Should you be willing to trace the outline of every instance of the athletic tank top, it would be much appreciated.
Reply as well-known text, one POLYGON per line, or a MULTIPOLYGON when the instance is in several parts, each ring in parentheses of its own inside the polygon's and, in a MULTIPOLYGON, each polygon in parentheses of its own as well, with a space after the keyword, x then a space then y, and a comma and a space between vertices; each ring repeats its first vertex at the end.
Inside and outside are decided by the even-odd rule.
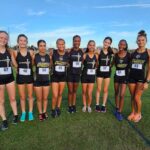
POLYGON ((83 68, 83 74, 81 75, 94 76, 95 76, 96 72, 96 55, 94 55, 91 59, 87 53, 86 56, 86 57, 83 63, 84 67, 83 68))
POLYGON ((131 59, 130 72, 130 78, 137 79, 137 80, 141 80, 145 79, 145 71, 146 65, 148 61, 149 56, 147 50, 147 49, 142 53, 138 53, 136 49, 131 55, 131 59))
POLYGON ((68 69, 68 72, 72 74, 81 74, 82 69, 82 65, 83 53, 81 49, 77 50, 73 50, 73 48, 69 54, 69 63, 70 65, 68 69))
POLYGON ((125 57, 119 57, 119 56, 117 53, 114 58, 114 62, 116 69, 115 76, 118 77, 127 77, 128 75, 129 66, 130 62, 130 54, 131 53, 127 52, 125 57))
POLYGON ((64 55, 60 55, 58 52, 58 50, 55 50, 54 49, 52 58, 53 62, 53 72, 51 72, 55 75, 61 75, 59 76, 64 75, 66 75, 66 71, 68 60, 68 53, 64 52, 66 53, 64 55))
POLYGON ((112 51, 108 51, 108 53, 106 54, 102 51, 104 50, 101 50, 98 60, 99 64, 97 69, 97 73, 110 73, 111 71, 111 67, 110 64, 111 66, 111 61, 113 52, 112 51))
POLYGON ((18 68, 17 75, 23 79, 24 80, 25 78, 25 80, 33 76, 32 65, 32 59, 29 51, 27 51, 27 55, 26 56, 22 56, 20 52, 18 52, 16 59, 18 66, 18 68))
POLYGON ((11 58, 10 54, 7 50, 3 53, 0 53, 0 76, 1 80, 6 79, 13 76, 13 72, 11 64, 11 58))
POLYGON ((50 79, 50 58, 48 54, 46 54, 43 56, 41 56, 38 52, 35 56, 35 61, 34 59, 36 69, 35 76, 35 80, 40 82, 45 81, 49 81, 50 79))

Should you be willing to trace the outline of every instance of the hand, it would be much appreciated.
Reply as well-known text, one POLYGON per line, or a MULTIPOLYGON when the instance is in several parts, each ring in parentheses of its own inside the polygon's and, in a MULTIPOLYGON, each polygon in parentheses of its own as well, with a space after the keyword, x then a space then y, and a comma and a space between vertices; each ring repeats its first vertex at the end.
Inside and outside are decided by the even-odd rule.
POLYGON ((147 82, 143 84, 143 90, 144 90, 148 89, 148 85, 149 86, 147 82))

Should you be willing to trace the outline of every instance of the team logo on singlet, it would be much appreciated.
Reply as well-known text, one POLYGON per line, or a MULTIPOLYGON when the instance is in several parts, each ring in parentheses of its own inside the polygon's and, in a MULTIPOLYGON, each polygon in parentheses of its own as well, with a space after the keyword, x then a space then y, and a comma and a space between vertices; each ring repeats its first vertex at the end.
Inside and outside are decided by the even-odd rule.
POLYGON ((91 62, 87 62, 87 64, 92 64, 92 68, 94 68, 96 61, 94 60, 91 62))
POLYGON ((60 61, 63 61, 63 57, 61 55, 59 58, 60 61))
POLYGON ((139 59, 140 57, 140 55, 137 55, 136 58, 139 59))
POLYGON ((122 58, 121 60, 120 58, 119 63, 121 63, 122 65, 123 61, 122 58))
POLYGON ((41 61, 44 62, 45 62, 45 58, 43 57, 41 57, 41 61))

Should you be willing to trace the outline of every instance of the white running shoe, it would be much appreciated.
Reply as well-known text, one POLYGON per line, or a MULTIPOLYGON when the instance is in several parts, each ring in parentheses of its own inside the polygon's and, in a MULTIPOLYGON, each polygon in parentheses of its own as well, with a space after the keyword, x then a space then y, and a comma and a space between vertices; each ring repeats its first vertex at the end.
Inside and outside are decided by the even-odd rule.
POLYGON ((86 107, 85 105, 82 109, 82 112, 86 112, 86 107))
POLYGON ((89 105, 88 108, 87 108, 89 113, 93 112, 92 111, 91 107, 89 105))

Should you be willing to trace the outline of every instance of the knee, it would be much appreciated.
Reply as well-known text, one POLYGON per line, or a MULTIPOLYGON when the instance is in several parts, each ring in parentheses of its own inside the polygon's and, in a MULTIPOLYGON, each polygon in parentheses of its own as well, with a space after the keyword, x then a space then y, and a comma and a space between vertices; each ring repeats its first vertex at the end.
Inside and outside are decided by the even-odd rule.
POLYGON ((97 92, 100 92, 101 91, 101 87, 97 87, 97 92))
POLYGON ((120 99, 124 99, 124 96, 126 95, 122 94, 120 95, 120 99))
POLYGON ((119 96, 119 91, 115 91, 115 96, 119 96))
POLYGON ((16 101, 15 97, 11 97, 10 100, 10 102, 16 102, 16 101))
POLYGON ((33 99, 33 98, 32 94, 29 94, 28 97, 29 101, 31 99, 33 99))
POLYGON ((108 88, 104 88, 103 93, 106 93, 104 94, 108 93, 108 88))
POLYGON ((23 101, 25 101, 25 96, 20 96, 20 100, 23 101))
POLYGON ((46 102, 49 100, 47 98, 43 98, 43 101, 46 102))
POLYGON ((135 101, 138 102, 140 101, 140 99, 139 95, 135 95, 134 98, 135 101))
POLYGON ((68 93, 71 94, 73 94, 73 90, 72 89, 68 89, 68 93))
POLYGON ((0 101, 0 105, 4 105, 4 99, 1 99, 0 101))

